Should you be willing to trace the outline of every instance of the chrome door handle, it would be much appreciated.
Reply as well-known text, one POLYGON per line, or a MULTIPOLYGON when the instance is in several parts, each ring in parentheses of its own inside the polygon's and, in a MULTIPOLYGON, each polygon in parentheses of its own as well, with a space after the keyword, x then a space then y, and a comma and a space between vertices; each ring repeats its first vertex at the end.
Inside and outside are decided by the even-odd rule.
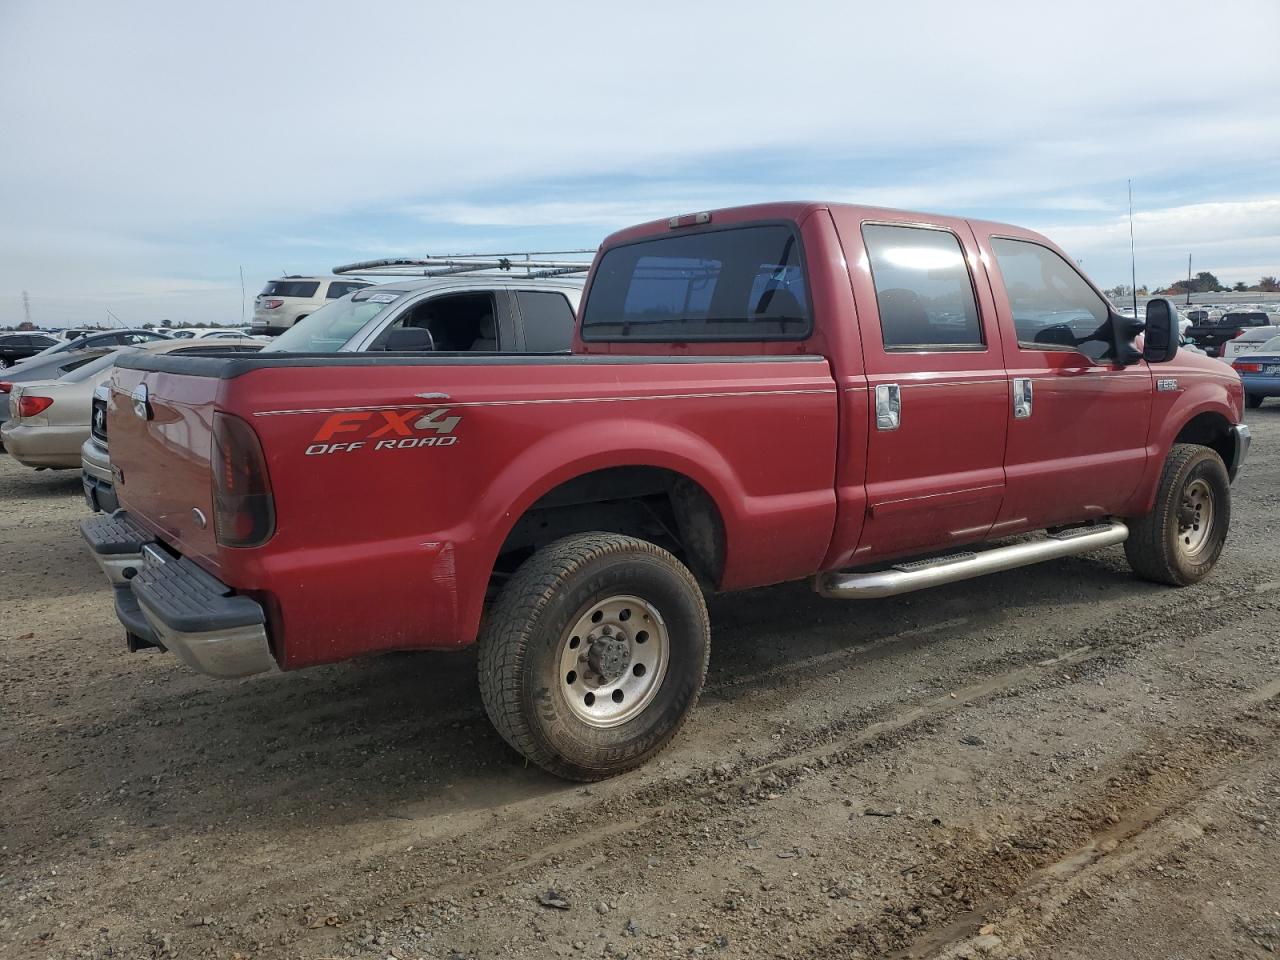
POLYGON ((892 431, 899 428, 901 421, 901 399, 900 386, 896 384, 881 384, 876 387, 875 396, 876 428, 881 431, 892 431))
POLYGON ((1012 382, 1013 412, 1014 419, 1027 419, 1031 417, 1033 409, 1033 381, 1029 378, 1014 378, 1012 382))

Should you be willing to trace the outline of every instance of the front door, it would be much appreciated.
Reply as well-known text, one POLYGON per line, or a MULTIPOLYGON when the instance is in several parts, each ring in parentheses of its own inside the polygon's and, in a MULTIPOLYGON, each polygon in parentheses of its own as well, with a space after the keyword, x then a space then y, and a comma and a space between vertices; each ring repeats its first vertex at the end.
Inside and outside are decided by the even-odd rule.
POLYGON ((1040 528, 1120 513, 1140 482, 1146 469, 1152 386, 1150 369, 1144 361, 1126 367, 1114 362, 1108 303, 1060 253, 1031 237, 993 235, 980 228, 979 241, 992 267, 992 287, 1005 341, 1005 354, 1013 387, 1025 401, 1010 424, 1006 462, 1007 493, 997 526, 999 532, 1040 528))
POLYGON ((866 473, 867 517, 852 563, 858 564, 982 540, 997 518, 1005 492, 1003 464, 1009 415, 1009 392, 994 309, 986 279, 975 285, 971 265, 981 269, 972 235, 964 221, 940 220, 926 225, 886 213, 886 220, 860 224, 856 238, 849 236, 851 225, 841 225, 859 315, 869 394, 869 436, 866 473))

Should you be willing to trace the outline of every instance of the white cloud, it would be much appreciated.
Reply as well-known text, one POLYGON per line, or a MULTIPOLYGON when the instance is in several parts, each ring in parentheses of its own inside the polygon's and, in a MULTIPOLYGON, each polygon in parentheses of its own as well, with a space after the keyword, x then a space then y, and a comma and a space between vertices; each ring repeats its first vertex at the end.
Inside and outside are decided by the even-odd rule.
MULTIPOLYGON (((1253 55, 1232 59, 1229 69, 1191 70, 1128 53, 1108 38, 1142 37, 1146 50, 1183 48, 1187 22, 1204 20, 1203 5, 1187 0, 1148 5, 1082 0, 1070 9, 1002 0, 975 8, 941 0, 886 5, 662 0, 625 8, 578 0, 547 5, 383 3, 374 22, 360 8, 330 0, 297 9, 239 0, 204 6, 147 0, 118 4, 8 0, 0 9, 0 232, 26 255, 0 265, 0 305, 26 284, 76 283, 88 292, 95 275, 231 277, 247 248, 329 218, 414 207, 460 228, 581 228, 584 233, 712 202, 803 196, 947 210, 984 205, 1081 212, 1109 209, 1096 184, 1198 177, 1230 183, 1240 154, 1223 146, 1245 142, 1253 158, 1280 152, 1280 125, 1271 123, 1280 59, 1253 55), (821 184, 785 172, 788 159, 850 165, 821 184), (776 170, 753 178, 723 167, 744 156, 774 157, 776 170), (639 192, 566 191, 588 180, 645 183, 639 192), (876 158, 884 176, 857 173, 876 158), (554 196, 526 184, 558 183, 554 196)), ((1280 24, 1276 0, 1219 0, 1211 17, 1265 35, 1280 24)), ((272 247, 308 263, 325 241, 272 247)), ((352 231, 350 250, 377 239, 377 225, 352 231)))
MULTIPOLYGON (((1141 282, 1165 284, 1182 275, 1188 253, 1194 252, 1193 270, 1212 270, 1221 280, 1255 282, 1263 274, 1275 274, 1280 265, 1280 197, 1264 197, 1246 200, 1208 202, 1134 211, 1134 248, 1141 282), (1273 258, 1259 266, 1253 262, 1259 252, 1273 253, 1273 258)), ((1127 214, 1096 222, 1035 227, 1073 255, 1082 258, 1086 269, 1100 277, 1094 264, 1108 264, 1106 282, 1110 283, 1118 265, 1127 265, 1129 256, 1129 224, 1127 214)))

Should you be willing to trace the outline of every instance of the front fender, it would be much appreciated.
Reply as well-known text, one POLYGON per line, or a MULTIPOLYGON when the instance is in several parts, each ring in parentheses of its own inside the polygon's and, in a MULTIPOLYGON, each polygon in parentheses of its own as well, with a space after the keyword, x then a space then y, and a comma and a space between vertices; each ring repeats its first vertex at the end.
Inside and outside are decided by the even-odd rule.
MULTIPOLYGON (((1149 432, 1147 472, 1131 500, 1129 514, 1133 516, 1143 515, 1153 508, 1165 461, 1178 436, 1191 421, 1203 414, 1212 414, 1221 417, 1228 427, 1237 423, 1241 420, 1242 389, 1238 398, 1233 394, 1228 378, 1215 378, 1189 381, 1183 390, 1168 393, 1156 392, 1152 412, 1152 425, 1149 432)), ((1161 378, 1158 371, 1153 379, 1157 383, 1161 378)), ((1239 388, 1239 378, 1234 382, 1239 388)))

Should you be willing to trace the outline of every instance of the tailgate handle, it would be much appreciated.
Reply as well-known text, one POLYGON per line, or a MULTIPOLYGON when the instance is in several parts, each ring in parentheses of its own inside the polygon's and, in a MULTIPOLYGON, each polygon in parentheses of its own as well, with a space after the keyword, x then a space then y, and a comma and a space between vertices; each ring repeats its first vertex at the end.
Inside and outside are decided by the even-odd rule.
POLYGON ((448 400, 451 398, 448 394, 440 392, 422 392, 415 394, 415 397, 427 400, 448 400))

